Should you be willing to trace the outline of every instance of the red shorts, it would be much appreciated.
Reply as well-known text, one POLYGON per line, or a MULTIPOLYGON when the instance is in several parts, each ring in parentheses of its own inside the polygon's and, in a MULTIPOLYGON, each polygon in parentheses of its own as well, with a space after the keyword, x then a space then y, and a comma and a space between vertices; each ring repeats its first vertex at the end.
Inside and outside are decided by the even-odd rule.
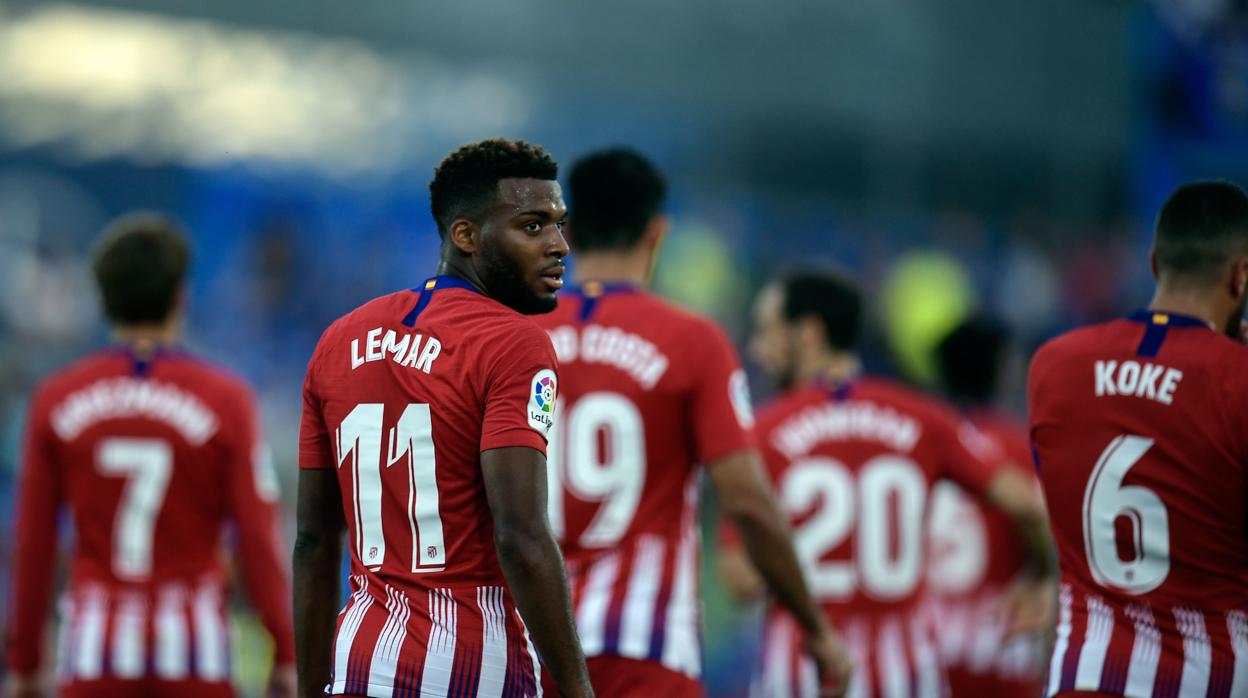
MULTIPOLYGON (((652 662, 611 656, 588 657, 587 664, 592 685, 597 698, 700 698, 705 695, 704 688, 701 682, 652 662)), ((546 695, 552 696, 559 695, 547 673, 542 672, 543 688, 546 695)))
POLYGON ((232 685, 227 682, 208 682, 196 680, 175 681, 152 679, 127 680, 111 678, 102 678, 91 680, 76 680, 60 687, 58 695, 64 698, 234 698, 236 694, 232 685))

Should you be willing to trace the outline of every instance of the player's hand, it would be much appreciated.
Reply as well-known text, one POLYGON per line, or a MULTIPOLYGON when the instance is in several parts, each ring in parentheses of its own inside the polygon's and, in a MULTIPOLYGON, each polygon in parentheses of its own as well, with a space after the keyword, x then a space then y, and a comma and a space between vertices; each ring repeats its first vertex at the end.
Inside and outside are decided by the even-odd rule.
POLYGON ((41 676, 36 675, 30 676, 21 676, 11 673, 4 681, 4 695, 9 698, 45 698, 51 694, 46 680, 41 676))
POLYGON ((269 679, 267 693, 268 698, 297 698, 297 679, 294 665, 274 666, 269 679))
POLYGON ((853 662, 846 648, 837 635, 829 630, 807 638, 807 651, 816 664, 819 683, 819 698, 842 698, 846 693, 853 668, 853 662))
POLYGON ((1006 640, 1020 635, 1047 632, 1055 623, 1057 582, 1052 576, 1035 578, 1023 578, 1016 582, 1007 592, 1001 603, 1006 622, 1006 640))

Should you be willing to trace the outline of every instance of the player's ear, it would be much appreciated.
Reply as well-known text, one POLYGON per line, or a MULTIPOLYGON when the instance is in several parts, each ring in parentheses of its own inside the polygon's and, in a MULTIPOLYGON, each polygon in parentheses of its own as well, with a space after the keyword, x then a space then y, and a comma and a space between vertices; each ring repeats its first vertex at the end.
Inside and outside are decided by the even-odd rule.
POLYGON ((804 348, 817 352, 822 352, 826 341, 826 335, 822 322, 813 316, 807 315, 798 319, 796 325, 798 340, 804 348))
POLYGON ((475 222, 465 218, 457 218, 450 225, 447 236, 448 242, 464 254, 471 255, 479 249, 479 227, 475 222))
POLYGON ((658 214, 651 218, 648 223, 641 239, 641 244, 649 253, 649 260, 646 275, 647 280, 651 279, 657 264, 657 258, 663 242, 670 227, 670 220, 666 215, 658 214))
POLYGON ((1232 266, 1231 290, 1234 298, 1237 299, 1242 298, 1248 291, 1248 258, 1240 258, 1232 266))
POLYGON ((1151 273, 1155 280, 1158 278, 1158 269, 1156 255, 1156 249, 1153 245, 1149 250, 1149 261, 1151 273))

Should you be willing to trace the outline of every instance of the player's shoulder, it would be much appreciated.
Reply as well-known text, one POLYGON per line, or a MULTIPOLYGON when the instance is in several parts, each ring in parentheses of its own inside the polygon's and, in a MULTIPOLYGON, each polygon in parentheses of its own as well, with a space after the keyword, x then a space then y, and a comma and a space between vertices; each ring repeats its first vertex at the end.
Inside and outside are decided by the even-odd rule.
POLYGON ((1063 359, 1078 357, 1104 350, 1111 344, 1135 330, 1138 335, 1138 326, 1126 319, 1115 319, 1109 321, 1078 327, 1062 333, 1042 343, 1033 354, 1031 363, 1033 368, 1042 367, 1063 359))
POLYGON ((917 417, 944 420, 957 419, 955 407, 938 397, 893 379, 879 376, 869 376, 863 378, 855 388, 854 393, 862 398, 899 410, 912 413, 917 417))
POLYGON ((156 359, 166 363, 158 370, 167 371, 170 377, 192 392, 208 393, 218 395, 228 400, 250 402, 254 400, 254 392, 250 383, 240 374, 218 362, 195 352, 180 350, 156 359))
POLYGON ((411 289, 404 289, 373 298, 339 317, 330 324, 323 333, 318 344, 318 348, 346 334, 354 334, 358 328, 365 325, 374 326, 379 322, 390 321, 397 317, 402 318, 416 301, 419 294, 411 289))
POLYGON ((125 360, 122 351, 118 347, 93 351, 51 371, 38 382, 32 392, 32 402, 37 405, 74 391, 116 370, 125 360))
POLYGON ((814 386, 808 385, 787 390, 773 397, 757 409, 755 416, 756 428, 760 434, 770 431, 794 415, 809 407, 823 403, 827 401, 827 394, 814 386))

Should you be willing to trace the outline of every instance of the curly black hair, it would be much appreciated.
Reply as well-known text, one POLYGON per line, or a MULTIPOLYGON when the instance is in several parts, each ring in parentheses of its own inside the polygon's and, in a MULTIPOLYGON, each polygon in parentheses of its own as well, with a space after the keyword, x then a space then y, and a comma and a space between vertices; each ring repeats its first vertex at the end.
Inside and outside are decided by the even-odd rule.
POLYGON ((546 180, 556 180, 558 172, 558 164, 543 148, 518 140, 514 141, 496 138, 462 146, 445 158, 435 170, 434 178, 429 184, 432 211, 440 236, 445 237, 453 221, 486 205, 497 194, 497 181, 507 178, 528 178, 546 180))

